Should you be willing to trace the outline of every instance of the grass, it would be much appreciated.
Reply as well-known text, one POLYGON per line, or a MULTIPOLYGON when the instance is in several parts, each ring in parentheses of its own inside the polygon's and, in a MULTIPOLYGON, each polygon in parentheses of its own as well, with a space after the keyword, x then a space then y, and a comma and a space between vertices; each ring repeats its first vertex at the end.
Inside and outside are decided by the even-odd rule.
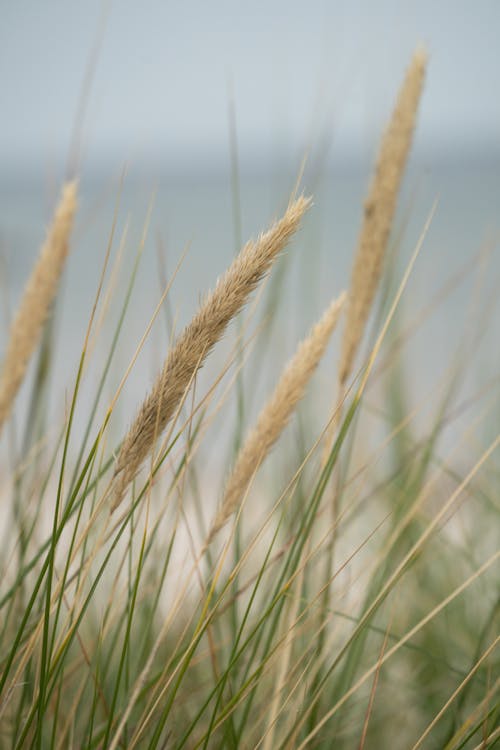
MULTIPOLYGON (((58 288, 53 282, 40 314, 31 315, 30 352, 39 344, 26 410, 16 410, 14 388, 6 400, 1 488, 5 522, 0 557, 0 748, 447 748, 491 748, 500 742, 498 543, 499 432, 488 427, 498 405, 498 374, 491 373, 490 387, 461 402, 459 394, 475 349, 451 362, 446 379, 434 386, 435 409, 423 437, 415 423, 427 404, 409 401, 404 385, 405 344, 411 334, 400 324, 407 285, 432 220, 431 214, 403 275, 386 250, 415 121, 426 59, 418 51, 410 66, 382 144, 356 251, 340 344, 342 359, 336 372, 322 382, 314 374, 342 307, 334 302, 298 349, 254 426, 246 424, 252 381, 242 376, 253 362, 265 369, 283 275, 271 265, 299 227, 309 202, 294 193, 282 218, 257 240, 248 242, 182 333, 172 340, 154 386, 120 434, 116 409, 135 357, 127 336, 131 299, 146 237, 124 288, 116 286, 122 243, 116 253, 115 220, 81 355, 61 424, 47 423, 54 329, 46 314, 58 288), (225 449, 218 421, 235 410, 234 435, 217 482, 206 482, 205 445, 225 449), (217 359, 218 345, 230 321, 250 302, 248 318, 238 318, 237 342, 204 380, 198 372, 207 358, 217 359), (113 299, 120 308, 105 355, 95 346, 113 299), (252 334, 245 324, 262 306, 261 280, 271 273, 262 325, 252 334), (311 378, 319 411, 296 410, 311 378), (131 362, 105 405, 119 362, 126 356, 131 362), (451 448, 443 452, 440 437, 459 420, 451 448), (383 428, 379 443, 365 439, 375 419, 383 428), (81 393, 91 384, 90 406, 81 393), (278 440, 287 451, 271 451, 278 440)), ((10 383, 11 354, 3 359, 0 383, 10 383)), ((153 317, 169 304, 169 281, 153 317)), ((50 231, 40 261, 47 257, 50 231)))

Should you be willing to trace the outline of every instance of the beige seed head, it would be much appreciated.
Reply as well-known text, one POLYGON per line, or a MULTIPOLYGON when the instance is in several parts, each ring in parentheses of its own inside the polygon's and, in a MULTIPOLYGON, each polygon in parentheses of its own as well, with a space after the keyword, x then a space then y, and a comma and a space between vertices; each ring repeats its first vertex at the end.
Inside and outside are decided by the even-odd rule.
POLYGON ((344 385, 351 372, 353 363, 380 279, 384 256, 394 216, 398 194, 411 144, 426 68, 427 54, 419 48, 414 55, 399 93, 391 119, 383 136, 374 175, 365 205, 363 221, 353 268, 348 299, 339 373, 340 384, 344 385))
POLYGON ((69 241, 77 206, 77 183, 73 181, 65 185, 50 228, 26 287, 17 312, 11 326, 6 352, 0 377, 0 429, 10 413, 17 393, 23 381, 29 361, 37 345, 45 322, 57 291, 69 249, 69 241))
POLYGON ((301 218, 310 205, 310 199, 300 197, 290 203, 283 217, 256 240, 247 243, 208 296, 197 313, 174 344, 150 393, 143 403, 124 441, 117 459, 111 509, 115 509, 120 503, 127 488, 136 475, 145 459, 152 451, 156 437, 161 434, 176 411, 197 370, 201 367, 208 354, 221 337, 232 318, 241 310, 249 296, 269 270, 274 260, 298 228, 301 218))
POLYGON ((331 335, 335 327, 346 296, 344 292, 338 299, 332 302, 322 317, 298 347, 293 357, 283 372, 272 395, 262 410, 254 427, 246 439, 236 460, 235 465, 228 479, 223 499, 209 535, 209 543, 237 509, 255 473, 270 451, 289 421, 324 353, 331 335))

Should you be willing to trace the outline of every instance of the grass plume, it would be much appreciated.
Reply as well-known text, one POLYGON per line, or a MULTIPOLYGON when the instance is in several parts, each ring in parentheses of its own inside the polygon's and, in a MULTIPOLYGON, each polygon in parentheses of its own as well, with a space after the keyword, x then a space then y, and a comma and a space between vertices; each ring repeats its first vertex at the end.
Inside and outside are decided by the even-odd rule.
POLYGON ((270 269, 273 262, 297 230, 301 219, 310 204, 310 200, 302 196, 290 203, 283 217, 256 240, 251 240, 246 244, 174 344, 151 391, 143 403, 124 441, 117 459, 112 504, 112 511, 118 507, 127 488, 152 450, 157 436, 161 434, 174 414, 194 376, 213 347, 222 336, 228 324, 243 307, 250 295, 270 269))
POLYGON ((374 175, 364 209, 364 216, 355 257, 346 309, 346 315, 339 370, 340 385, 344 385, 352 370, 353 363, 381 276, 384 256, 396 208, 397 199, 413 137, 419 103, 424 81, 427 57, 423 50, 418 49, 414 54, 399 92, 392 116, 382 139, 374 175))
POLYGON ((345 298, 344 293, 331 303, 321 318, 313 327, 308 335, 299 345, 293 357, 283 372, 271 396, 261 412, 254 427, 247 437, 237 458, 233 469, 228 479, 222 503, 214 521, 209 537, 209 542, 225 524, 237 509, 255 473, 266 457, 288 423, 324 353, 331 335, 337 323, 345 298))
POLYGON ((57 292, 69 250, 69 242, 77 206, 77 183, 72 181, 65 184, 53 219, 36 263, 26 287, 17 312, 12 323, 2 370, 0 377, 0 431, 10 413, 17 393, 23 381, 31 357, 38 343, 44 325, 57 292))

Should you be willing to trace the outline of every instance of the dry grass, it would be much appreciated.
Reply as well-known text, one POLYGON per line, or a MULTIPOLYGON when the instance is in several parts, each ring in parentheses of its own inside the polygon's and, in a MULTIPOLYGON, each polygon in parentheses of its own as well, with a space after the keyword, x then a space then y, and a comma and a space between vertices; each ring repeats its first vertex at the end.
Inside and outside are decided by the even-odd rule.
POLYGON ((242 309, 250 295, 270 269, 273 262, 299 227, 300 220, 310 205, 310 199, 300 197, 290 203, 283 217, 255 241, 248 242, 219 281, 197 313, 174 344, 150 393, 143 403, 134 422, 125 438, 116 463, 112 505, 112 511, 118 507, 127 488, 152 450, 157 436, 161 434, 175 413, 196 373, 213 347, 222 336, 231 319, 242 309))
POLYGON ((424 51, 419 49, 414 55, 399 93, 393 113, 382 140, 374 175, 364 209, 364 217, 354 262, 348 299, 339 370, 339 384, 344 385, 352 370, 354 360, 381 276, 384 256, 392 225, 399 191, 412 141, 420 98, 424 81, 427 57, 424 51))
POLYGON ((17 393, 23 381, 30 359, 34 352, 57 291, 69 249, 69 241, 77 206, 77 184, 73 181, 65 185, 46 239, 26 287, 16 315, 12 323, 0 380, 0 431, 11 410, 17 393))
POLYGON ((254 427, 249 434, 238 456, 234 467, 228 479, 222 503, 214 521, 209 537, 209 542, 225 524, 237 509, 253 477, 288 423, 324 353, 331 335, 337 323, 345 298, 344 292, 340 297, 332 302, 316 325, 312 329, 307 337, 302 341, 293 357, 283 372, 272 395, 262 410, 254 427))

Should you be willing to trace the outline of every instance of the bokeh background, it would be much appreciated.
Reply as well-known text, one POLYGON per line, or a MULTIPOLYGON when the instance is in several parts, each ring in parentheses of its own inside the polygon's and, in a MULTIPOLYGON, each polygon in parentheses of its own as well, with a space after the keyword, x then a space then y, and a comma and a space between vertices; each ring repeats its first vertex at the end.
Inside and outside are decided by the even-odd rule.
POLYGON ((313 0, 307 4, 282 0, 259 2, 148 0, 139 4, 130 0, 49 1, 42 4, 28 0, 23 3, 5 3, 2 12, 0 60, 2 80, 0 99, 3 114, 0 138, 0 158, 4 168, 49 169, 60 165, 67 157, 86 70, 92 58, 96 67, 85 113, 84 134, 86 166, 94 168, 147 159, 165 168, 200 170, 200 166, 221 168, 228 156, 228 99, 234 99, 241 160, 263 166, 278 158, 289 160, 322 134, 334 139, 334 149, 349 158, 362 158, 372 151, 411 52, 419 41, 428 48, 431 58, 430 74, 421 112, 418 142, 421 149, 479 157, 498 149, 500 102, 498 97, 500 8, 496 0, 455 0, 408 2, 355 0, 351 2, 313 0))
MULTIPOLYGON (((122 290, 139 245, 150 205, 154 203, 127 329, 127 345, 119 354, 120 366, 127 364, 161 294, 162 266, 169 274, 186 248, 187 253, 168 300, 177 328, 191 316, 202 294, 226 267, 240 242, 262 229, 284 207, 306 153, 308 157, 301 185, 314 195, 315 204, 301 234, 286 256, 286 279, 279 291, 279 322, 273 335, 272 358, 259 367, 259 379, 272 381, 302 335, 332 297, 348 284, 351 262, 376 149, 412 52, 419 43, 429 51, 428 77, 392 243, 398 254, 396 280, 405 266, 436 199, 437 210, 402 305, 395 336, 420 321, 405 343, 407 389, 422 399, 437 393, 458 353, 471 359, 470 382, 480 389, 498 369, 498 242, 500 195, 499 3, 492 0, 337 2, 267 0, 263 2, 126 0, 47 1, 20 3, 3 3, 0 33, 0 239, 3 301, 0 341, 4 341, 9 318, 40 245, 64 175, 76 167, 81 181, 81 208, 58 317, 56 382, 62 389, 72 378, 110 235, 116 201, 120 194, 114 250, 127 229, 121 284, 122 290)), ((162 315, 130 378, 126 397, 137 403, 164 355, 171 330, 162 315)), ((333 378, 338 343, 334 343, 323 379, 333 378)))

